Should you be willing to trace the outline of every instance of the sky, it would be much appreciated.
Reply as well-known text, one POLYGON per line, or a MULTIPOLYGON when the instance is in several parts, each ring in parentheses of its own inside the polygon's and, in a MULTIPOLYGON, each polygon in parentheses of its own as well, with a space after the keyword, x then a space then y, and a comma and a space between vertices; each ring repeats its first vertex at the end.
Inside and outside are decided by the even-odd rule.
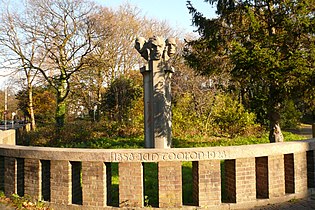
MULTIPOLYGON (((121 5, 127 2, 136 7, 139 8, 144 16, 161 20, 165 20, 169 22, 171 26, 175 27, 179 27, 180 29, 184 29, 186 33, 193 32, 196 28, 192 26, 192 22, 191 21, 192 17, 187 8, 186 4, 186 0, 96 0, 97 3, 109 8, 117 9, 121 5)), ((215 17, 215 9, 209 3, 205 3, 204 0, 190 0, 192 4, 198 11, 202 13, 207 17, 215 17)))
MULTIPOLYGON (((186 4, 186 0, 95 0, 95 2, 103 6, 108 7, 115 9, 118 9, 121 4, 128 3, 140 9, 142 15, 147 17, 152 18, 158 19, 162 21, 166 20, 169 24, 177 29, 181 29, 188 33, 192 33, 197 28, 193 27, 191 21, 192 17, 187 8, 186 4)), ((215 17, 215 9, 209 4, 204 2, 204 0, 190 0, 193 5, 198 11, 202 13, 207 17, 215 17)), ((3 77, 3 73, 0 71, 0 88, 3 88, 6 84, 8 77, 3 77)))

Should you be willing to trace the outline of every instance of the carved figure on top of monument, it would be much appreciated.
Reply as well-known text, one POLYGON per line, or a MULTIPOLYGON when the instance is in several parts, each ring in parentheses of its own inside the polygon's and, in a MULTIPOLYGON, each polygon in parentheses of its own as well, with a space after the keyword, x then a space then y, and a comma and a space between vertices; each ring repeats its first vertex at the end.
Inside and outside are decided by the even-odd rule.
POLYGON ((171 77, 174 72, 172 65, 175 61, 175 59, 169 59, 175 54, 176 46, 175 38, 169 38, 165 41, 163 37, 155 36, 145 40, 144 38, 140 37, 135 40, 135 49, 148 61, 146 65, 139 69, 143 76, 144 96, 144 111, 145 148, 171 148, 171 77))
POLYGON ((164 49, 165 44, 164 40, 160 37, 158 36, 154 36, 149 39, 148 44, 150 51, 150 60, 160 60, 162 57, 164 49))
POLYGON ((171 57, 175 54, 177 45, 176 46, 176 42, 175 38, 171 37, 165 40, 166 44, 165 50, 168 56, 171 57))
POLYGON ((145 60, 148 60, 149 56, 149 51, 146 40, 144 39, 146 38, 141 37, 137 37, 135 41, 135 48, 141 55, 145 60))
POLYGON ((170 59, 176 52, 176 47, 177 47, 175 38, 169 37, 171 38, 166 39, 165 42, 166 46, 164 50, 163 55, 164 69, 167 73, 168 72, 174 73, 174 69, 172 63, 175 62, 170 60, 170 59))

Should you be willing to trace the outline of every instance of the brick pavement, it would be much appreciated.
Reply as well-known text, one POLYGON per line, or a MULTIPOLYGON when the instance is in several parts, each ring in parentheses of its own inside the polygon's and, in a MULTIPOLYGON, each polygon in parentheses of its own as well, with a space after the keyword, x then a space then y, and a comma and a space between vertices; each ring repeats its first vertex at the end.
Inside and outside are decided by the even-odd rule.
POLYGON ((249 210, 310 210, 315 209, 315 196, 314 194, 308 198, 305 199, 293 200, 283 203, 279 204, 273 204, 265 206, 252 208, 249 210))
MULTIPOLYGON (((310 210, 315 209, 315 195, 310 196, 312 197, 306 199, 292 200, 291 201, 279 204, 273 204, 265 206, 251 208, 249 209, 241 209, 244 210, 310 210)), ((0 204, 0 210, 15 210, 15 208, 14 207, 10 207, 3 204, 0 204)))

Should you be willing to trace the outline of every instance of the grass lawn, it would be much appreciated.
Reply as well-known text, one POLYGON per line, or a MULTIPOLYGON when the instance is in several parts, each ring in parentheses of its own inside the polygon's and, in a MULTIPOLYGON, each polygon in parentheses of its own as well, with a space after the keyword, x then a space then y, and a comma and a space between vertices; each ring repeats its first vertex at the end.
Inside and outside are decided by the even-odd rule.
MULTIPOLYGON (((199 136, 189 137, 173 137, 172 139, 174 148, 180 148, 203 147, 226 146, 246 145, 253 144, 258 144, 269 143, 268 134, 269 133, 265 133, 259 136, 239 137, 234 138, 210 137, 203 137, 199 136)), ((83 141, 78 143, 61 145, 63 147, 89 148, 102 149, 112 149, 127 148, 131 149, 136 148, 144 148, 144 140, 143 135, 139 137, 125 138, 117 137, 119 138, 101 138, 88 141, 83 141)), ((290 132, 283 132, 284 137, 286 141, 293 141, 306 139, 306 137, 301 137, 300 135, 294 134, 290 132)))

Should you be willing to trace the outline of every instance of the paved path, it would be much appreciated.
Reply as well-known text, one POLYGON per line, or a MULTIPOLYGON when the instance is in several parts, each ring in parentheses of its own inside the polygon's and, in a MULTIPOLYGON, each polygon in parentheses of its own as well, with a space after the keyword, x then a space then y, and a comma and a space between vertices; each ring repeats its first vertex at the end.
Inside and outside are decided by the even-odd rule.
POLYGON ((300 135, 307 138, 312 138, 312 125, 308 124, 302 124, 299 128, 295 129, 291 129, 287 130, 289 131, 296 134, 300 135))
POLYGON ((315 195, 312 195, 310 198, 306 199, 301 199, 287 202, 278 204, 267 205, 267 206, 251 208, 250 210, 310 210, 315 209, 315 195))

